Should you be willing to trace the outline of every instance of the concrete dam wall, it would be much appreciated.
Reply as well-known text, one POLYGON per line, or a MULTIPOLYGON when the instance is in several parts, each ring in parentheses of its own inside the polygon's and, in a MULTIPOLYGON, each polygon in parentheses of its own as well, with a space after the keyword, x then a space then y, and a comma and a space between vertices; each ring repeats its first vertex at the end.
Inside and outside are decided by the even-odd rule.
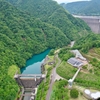
POLYGON ((100 17, 92 16, 79 16, 73 15, 73 16, 81 19, 85 21, 94 33, 100 33, 100 17))

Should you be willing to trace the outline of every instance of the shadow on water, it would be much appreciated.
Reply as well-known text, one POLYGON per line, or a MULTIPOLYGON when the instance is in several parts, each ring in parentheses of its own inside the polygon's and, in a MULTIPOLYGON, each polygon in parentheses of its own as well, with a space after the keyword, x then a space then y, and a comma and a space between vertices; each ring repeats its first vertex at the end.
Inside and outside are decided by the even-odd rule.
POLYGON ((24 74, 41 74, 41 65, 43 62, 46 56, 47 54, 48 56, 48 52, 49 53, 51 49, 47 49, 47 50, 39 54, 35 55, 31 58, 26 61, 26 66, 21 69, 21 73, 24 74))

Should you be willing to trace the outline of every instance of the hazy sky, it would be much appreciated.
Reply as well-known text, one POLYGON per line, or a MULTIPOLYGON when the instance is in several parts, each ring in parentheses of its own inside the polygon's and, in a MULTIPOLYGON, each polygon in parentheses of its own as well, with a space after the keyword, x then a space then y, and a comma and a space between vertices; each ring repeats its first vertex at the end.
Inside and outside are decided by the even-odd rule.
POLYGON ((59 3, 65 3, 78 1, 91 1, 89 0, 54 0, 57 1, 59 3))

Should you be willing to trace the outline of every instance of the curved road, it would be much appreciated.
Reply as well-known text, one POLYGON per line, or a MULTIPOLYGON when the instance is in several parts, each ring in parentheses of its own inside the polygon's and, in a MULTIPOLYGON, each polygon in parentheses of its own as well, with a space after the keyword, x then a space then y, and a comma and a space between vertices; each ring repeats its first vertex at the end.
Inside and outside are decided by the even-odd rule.
MULTIPOLYGON (((56 59, 58 59, 58 63, 56 64, 55 68, 52 69, 52 71, 51 76, 52 74, 51 81, 49 87, 48 92, 46 96, 46 100, 50 100, 50 96, 52 91, 52 87, 56 79, 60 80, 58 79, 65 79, 61 77, 56 73, 56 68, 60 65, 61 61, 59 57, 58 58, 58 54, 59 53, 55 54, 56 59)), ((71 44, 71 48, 72 48, 75 42, 76 41, 72 41, 71 44)))
POLYGON ((61 77, 56 73, 56 68, 60 65, 61 61, 58 56, 58 54, 55 55, 56 59, 58 59, 58 62, 55 67, 55 68, 52 69, 52 74, 51 72, 52 77, 51 80, 48 91, 46 98, 46 100, 50 100, 51 90, 52 92, 52 87, 55 81, 56 77, 57 76, 61 77))

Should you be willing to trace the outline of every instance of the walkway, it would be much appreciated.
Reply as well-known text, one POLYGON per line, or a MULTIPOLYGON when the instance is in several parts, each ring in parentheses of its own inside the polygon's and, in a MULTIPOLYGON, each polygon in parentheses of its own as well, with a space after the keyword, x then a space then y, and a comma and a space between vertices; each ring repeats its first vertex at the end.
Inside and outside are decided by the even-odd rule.
POLYGON ((52 91, 52 87, 56 79, 63 79, 63 78, 59 76, 56 72, 56 68, 60 65, 61 61, 58 56, 58 54, 55 55, 56 59, 58 59, 58 62, 55 67, 55 69, 54 67, 51 74, 52 76, 51 81, 48 91, 46 98, 46 100, 50 100, 50 96, 52 91))
POLYGON ((72 41, 70 44, 71 49, 74 45, 75 41, 72 41))
POLYGON ((75 74, 72 79, 72 81, 74 81, 81 69, 80 67, 75 74))

